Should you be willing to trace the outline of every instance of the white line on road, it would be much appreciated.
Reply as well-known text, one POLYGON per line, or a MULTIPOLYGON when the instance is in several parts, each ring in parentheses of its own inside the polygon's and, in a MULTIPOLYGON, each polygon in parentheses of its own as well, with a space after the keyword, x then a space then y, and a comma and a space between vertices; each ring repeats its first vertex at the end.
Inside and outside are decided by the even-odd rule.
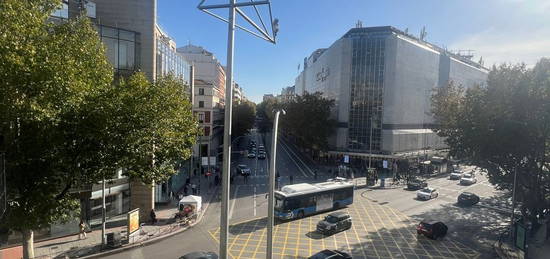
POLYGON ((238 184, 235 188, 234 197, 232 201, 232 203, 229 214, 229 219, 231 219, 233 214, 234 209, 237 197, 237 193, 240 186, 238 184))
MULTIPOLYGON (((285 148, 287 151, 287 155, 289 150, 307 170, 309 170, 310 175, 314 175, 313 170, 311 170, 303 160, 293 151, 291 149, 285 142, 284 144, 284 139, 281 138, 281 143, 285 148)), ((296 163, 295 161, 296 165, 299 165, 296 163)))
POLYGON ((295 160, 293 158, 288 151, 284 146, 284 143, 283 145, 281 140, 281 149, 286 152, 286 153, 290 159, 291 159, 293 163, 294 162, 296 166, 305 177, 307 177, 308 176, 295 160))

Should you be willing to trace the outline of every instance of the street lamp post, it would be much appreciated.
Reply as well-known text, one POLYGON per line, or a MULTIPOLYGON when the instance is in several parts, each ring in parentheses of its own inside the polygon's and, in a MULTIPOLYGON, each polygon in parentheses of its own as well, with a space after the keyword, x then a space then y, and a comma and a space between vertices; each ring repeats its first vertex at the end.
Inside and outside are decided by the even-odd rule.
POLYGON ((275 39, 278 28, 278 19, 273 20, 271 13, 271 5, 269 0, 259 1, 241 2, 237 3, 236 0, 229 0, 229 4, 220 4, 204 5, 205 0, 201 0, 197 8, 208 14, 227 23, 228 27, 227 57, 226 70, 225 109, 224 136, 223 146, 224 148, 223 156, 221 212, 220 223, 220 258, 227 259, 228 226, 229 227, 228 219, 229 209, 228 205, 229 201, 229 184, 231 145, 231 133, 233 82, 233 65, 234 43, 234 33, 236 27, 272 43, 276 43, 275 39), (265 24, 256 7, 266 5, 269 9, 269 16, 271 24, 271 35, 269 34, 265 24), (239 7, 253 6, 261 23, 262 28, 246 15, 239 7), (258 31, 256 32, 252 31, 244 27, 237 25, 235 17, 236 12, 253 27, 258 31), (210 11, 213 9, 221 9, 228 8, 228 20, 210 11))
POLYGON ((514 177, 512 195, 512 206, 510 224, 510 235, 512 241, 513 239, 513 228, 515 215, 514 211, 515 213, 516 194, 517 172, 517 164, 514 168, 514 177))
POLYGON ((271 259, 273 250, 273 237, 274 215, 274 196, 276 164, 276 152, 278 129, 278 124, 280 112, 286 114, 285 110, 276 111, 274 119, 272 140, 271 155, 269 177, 269 189, 268 212, 268 221, 267 246, 266 251, 267 259, 271 259))

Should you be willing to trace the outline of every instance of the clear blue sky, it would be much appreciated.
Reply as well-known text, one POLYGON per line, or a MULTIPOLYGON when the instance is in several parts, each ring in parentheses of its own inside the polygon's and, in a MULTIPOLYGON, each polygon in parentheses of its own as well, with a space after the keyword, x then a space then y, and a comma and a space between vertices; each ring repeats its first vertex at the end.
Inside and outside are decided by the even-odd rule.
MULTIPOLYGON (((264 93, 280 93, 281 88, 292 85, 298 73, 297 66, 315 49, 329 46, 360 20, 364 27, 390 25, 403 30, 408 27, 410 33, 418 35, 422 27, 426 25, 428 41, 452 49, 472 49, 476 51, 476 61, 482 55, 487 65, 504 62, 524 62, 532 66, 541 56, 550 56, 550 0, 422 0, 406 1, 390 0, 382 1, 360 0, 272 0, 273 15, 280 19, 280 31, 276 46, 242 31, 236 32, 234 78, 244 89, 247 96, 254 101, 259 102, 264 93)), ((176 40, 178 47, 190 43, 202 46, 213 53, 224 65, 226 61, 227 24, 196 9, 200 0, 158 0, 158 23, 176 40)), ((228 2, 228 0, 206 0, 210 3, 228 2)), ((227 10, 219 13, 227 18, 227 10)), ((246 10, 250 16, 255 14, 250 10, 246 10)))

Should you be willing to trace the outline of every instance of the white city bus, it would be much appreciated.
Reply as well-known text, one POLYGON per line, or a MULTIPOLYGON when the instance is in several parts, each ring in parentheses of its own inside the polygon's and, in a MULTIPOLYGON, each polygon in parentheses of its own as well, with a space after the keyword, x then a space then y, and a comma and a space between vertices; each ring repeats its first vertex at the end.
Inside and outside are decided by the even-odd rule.
POLYGON ((304 183, 284 186, 280 191, 275 191, 275 217, 281 219, 288 219, 299 218, 316 213, 329 210, 337 209, 353 203, 353 195, 354 185, 350 182, 340 178, 321 183, 313 184, 304 183))

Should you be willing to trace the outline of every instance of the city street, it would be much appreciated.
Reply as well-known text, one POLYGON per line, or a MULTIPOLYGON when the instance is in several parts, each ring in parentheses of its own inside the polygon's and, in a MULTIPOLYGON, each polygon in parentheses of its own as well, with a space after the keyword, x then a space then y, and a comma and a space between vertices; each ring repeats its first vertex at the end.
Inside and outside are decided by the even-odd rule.
MULTIPOLYGON (((383 189, 356 189, 354 204, 345 209, 353 218, 353 229, 329 236, 324 236, 315 232, 315 225, 326 213, 321 214, 277 225, 275 229, 274 246, 274 254, 276 258, 305 258, 323 249, 337 249, 351 253, 354 258, 494 258, 490 246, 497 238, 506 223, 508 205, 500 192, 495 190, 481 173, 477 173, 478 183, 468 186, 463 186, 445 176, 428 179, 429 186, 439 189, 439 197, 428 201, 416 201, 416 192, 407 190, 402 186, 383 189), (444 239, 435 241, 416 235, 415 224, 424 219, 443 221, 449 226, 449 234, 444 239), (456 197, 463 191, 473 192, 481 197, 481 203, 472 207, 464 208, 456 205, 456 197)), ((246 182, 242 176, 237 176, 231 186, 229 246, 230 255, 234 258, 265 258, 267 190, 267 182, 270 146, 265 144, 268 155, 268 159, 262 160, 247 158, 245 154, 240 152, 245 150, 250 139, 255 140, 258 145, 264 144, 261 136, 254 131, 251 135, 241 138, 234 147, 233 169, 239 164, 246 164, 252 171, 246 182)), ((212 203, 201 223, 182 233, 153 244, 106 257, 111 258, 176 258, 192 251, 218 251, 220 204, 218 199, 212 203)), ((300 159, 290 145, 279 140, 277 166, 283 185, 288 184, 290 175, 294 175, 293 183, 314 182, 313 169, 300 159)), ((317 181, 325 180, 328 176, 320 174, 317 181)), ((271 140, 268 134, 264 139, 271 140)))

